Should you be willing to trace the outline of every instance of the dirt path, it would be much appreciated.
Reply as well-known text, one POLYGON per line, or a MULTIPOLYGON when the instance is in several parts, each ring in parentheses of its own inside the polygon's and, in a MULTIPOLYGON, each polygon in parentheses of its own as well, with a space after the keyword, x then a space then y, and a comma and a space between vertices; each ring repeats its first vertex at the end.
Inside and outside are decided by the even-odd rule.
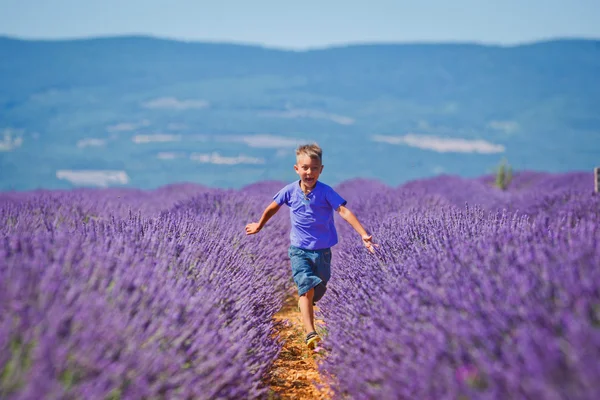
MULTIPOLYGON (((283 307, 274 317, 279 323, 279 336, 284 342, 279 358, 275 361, 267 379, 270 390, 269 399, 319 399, 324 400, 332 398, 329 388, 320 376, 317 366, 323 355, 319 352, 308 349, 304 341, 304 334, 300 314, 297 310, 297 296, 290 294, 286 299, 283 307)), ((323 325, 323 321, 316 320, 316 327, 318 332, 323 325)))

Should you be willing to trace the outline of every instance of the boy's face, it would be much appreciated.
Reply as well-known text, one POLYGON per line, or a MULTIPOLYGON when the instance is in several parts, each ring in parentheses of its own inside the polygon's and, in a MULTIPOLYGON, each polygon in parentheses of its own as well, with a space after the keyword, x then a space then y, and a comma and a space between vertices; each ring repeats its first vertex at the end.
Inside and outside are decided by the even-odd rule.
POLYGON ((297 162, 294 166, 295 171, 299 175, 301 180, 305 187, 312 188, 316 183, 322 170, 323 170, 323 166, 318 159, 313 159, 306 155, 299 155, 297 158, 297 162))

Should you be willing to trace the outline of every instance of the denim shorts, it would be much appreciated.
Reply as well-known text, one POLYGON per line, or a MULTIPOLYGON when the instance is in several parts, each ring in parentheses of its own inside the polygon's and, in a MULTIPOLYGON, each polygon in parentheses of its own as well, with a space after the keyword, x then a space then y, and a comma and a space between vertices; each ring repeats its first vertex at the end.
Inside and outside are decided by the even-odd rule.
POLYGON ((325 293, 327 284, 331 275, 330 269, 332 254, 330 248, 315 250, 302 249, 291 245, 288 252, 291 262, 291 267, 294 281, 298 289, 299 296, 301 296, 313 288, 315 288, 313 302, 316 302, 322 298, 325 293))

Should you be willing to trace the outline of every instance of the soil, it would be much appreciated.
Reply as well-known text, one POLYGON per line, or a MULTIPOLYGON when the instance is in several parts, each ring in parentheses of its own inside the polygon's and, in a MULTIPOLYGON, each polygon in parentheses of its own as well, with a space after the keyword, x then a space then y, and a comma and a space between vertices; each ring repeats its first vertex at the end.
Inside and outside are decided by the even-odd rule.
MULTIPOLYGON (((278 328, 278 336, 284 343, 278 358, 274 363, 266 379, 266 383, 270 388, 269 399, 311 399, 328 400, 332 398, 332 393, 325 379, 319 374, 318 367, 324 356, 324 351, 320 346, 313 350, 309 349, 304 341, 305 335, 300 314, 297 308, 298 295, 289 295, 286 299, 282 308, 274 317, 278 328)), ((325 323, 321 320, 316 320, 315 324, 318 332, 322 331, 325 323)), ((319 307, 315 307, 316 312, 319 307)))

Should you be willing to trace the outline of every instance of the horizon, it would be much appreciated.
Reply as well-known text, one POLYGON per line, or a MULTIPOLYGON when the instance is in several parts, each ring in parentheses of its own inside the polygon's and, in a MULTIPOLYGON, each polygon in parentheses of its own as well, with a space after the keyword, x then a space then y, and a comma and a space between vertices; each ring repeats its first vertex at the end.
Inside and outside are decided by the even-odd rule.
POLYGON ((231 0, 212 2, 189 0, 176 0, 167 5, 161 0, 131 0, 125 3, 118 0, 93 1, 82 3, 75 0, 57 0, 50 2, 39 0, 0 0, 0 35, 36 40, 56 39, 65 40, 111 36, 145 35, 173 40, 245 44, 279 49, 306 50, 366 43, 475 43, 487 45, 513 45, 564 38, 580 38, 600 39, 600 26, 596 21, 600 11, 600 2, 593 0, 574 0, 567 4, 558 0, 532 0, 526 4, 516 0, 507 0, 498 4, 482 3, 478 0, 460 0, 450 3, 440 0, 431 0, 421 3, 407 3, 390 0, 377 0, 367 3, 350 3, 340 0, 332 0, 325 3, 315 0, 307 0, 301 3, 285 3, 275 0, 256 0, 250 3, 231 0))
POLYGON ((132 33, 130 34, 121 34, 56 38, 45 38, 25 37, 13 35, 0 34, 0 39, 28 42, 41 42, 50 43, 124 39, 146 39, 181 43, 196 44, 231 45, 236 46, 261 48, 269 50, 297 52, 299 53, 306 52, 350 47, 373 46, 401 46, 405 45, 409 46, 414 45, 432 46, 441 45, 460 45, 503 48, 514 48, 541 44, 545 43, 564 42, 600 42, 600 37, 568 36, 560 36, 508 44, 477 41, 446 41, 442 40, 436 41, 360 41, 319 46, 299 49, 273 46, 250 42, 238 41, 229 41, 175 38, 142 33, 138 34, 132 33))

